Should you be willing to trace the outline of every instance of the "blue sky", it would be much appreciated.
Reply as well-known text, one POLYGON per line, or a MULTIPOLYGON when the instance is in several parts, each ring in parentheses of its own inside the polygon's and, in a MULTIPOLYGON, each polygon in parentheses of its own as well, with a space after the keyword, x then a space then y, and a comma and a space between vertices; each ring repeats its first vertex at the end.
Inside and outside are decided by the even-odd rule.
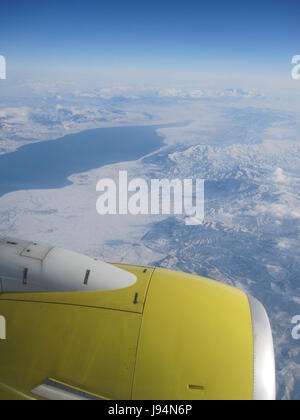
POLYGON ((116 72, 116 78, 134 71, 136 77, 142 79, 150 72, 180 72, 183 78, 185 73, 198 72, 223 75, 241 71, 251 74, 271 73, 275 76, 283 76, 290 71, 290 62, 293 55, 300 54, 300 35, 299 30, 300 2, 295 0, 279 1, 196 1, 157 1, 131 0, 115 1, 69 0, 45 2, 46 1, 1 0, 0 13, 0 53, 6 56, 11 74, 34 72, 37 76, 56 71, 91 73, 99 71, 116 72))

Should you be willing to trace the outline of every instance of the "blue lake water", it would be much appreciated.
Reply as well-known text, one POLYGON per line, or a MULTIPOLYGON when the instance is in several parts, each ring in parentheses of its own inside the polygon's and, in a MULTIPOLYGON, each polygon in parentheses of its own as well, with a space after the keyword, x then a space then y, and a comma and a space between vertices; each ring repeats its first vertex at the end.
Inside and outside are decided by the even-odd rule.
POLYGON ((68 177, 75 173, 85 172, 106 165, 125 161, 136 160, 160 148, 163 144, 163 138, 156 133, 158 126, 101 128, 70 135, 54 140, 36 143, 24 146, 12 153, 0 155, 0 196, 13 191, 32 189, 41 189, 60 188, 70 184, 68 177))

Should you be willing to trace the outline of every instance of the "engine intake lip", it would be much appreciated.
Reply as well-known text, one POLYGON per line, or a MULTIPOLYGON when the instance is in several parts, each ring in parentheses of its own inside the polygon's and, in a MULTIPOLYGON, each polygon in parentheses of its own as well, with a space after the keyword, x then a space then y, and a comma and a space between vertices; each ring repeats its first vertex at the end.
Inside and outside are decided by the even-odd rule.
POLYGON ((254 394, 253 396, 254 400, 276 400, 276 374, 275 361, 274 346, 271 325, 266 311, 262 304, 256 299, 251 296, 248 296, 251 311, 253 328, 254 348, 254 394))

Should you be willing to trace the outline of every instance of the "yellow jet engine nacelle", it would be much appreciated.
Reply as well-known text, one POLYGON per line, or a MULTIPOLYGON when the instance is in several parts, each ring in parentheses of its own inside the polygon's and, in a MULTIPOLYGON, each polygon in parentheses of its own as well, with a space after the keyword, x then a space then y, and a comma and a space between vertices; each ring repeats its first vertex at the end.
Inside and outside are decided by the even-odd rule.
POLYGON ((0 240, 0 399, 27 399, 70 400, 74 399, 161 400, 189 400, 228 399, 232 400, 275 399, 275 363, 271 327, 265 310, 257 300, 234 288, 204 278, 156 268, 106 264, 75 253, 44 245, 6 238, 0 240))

